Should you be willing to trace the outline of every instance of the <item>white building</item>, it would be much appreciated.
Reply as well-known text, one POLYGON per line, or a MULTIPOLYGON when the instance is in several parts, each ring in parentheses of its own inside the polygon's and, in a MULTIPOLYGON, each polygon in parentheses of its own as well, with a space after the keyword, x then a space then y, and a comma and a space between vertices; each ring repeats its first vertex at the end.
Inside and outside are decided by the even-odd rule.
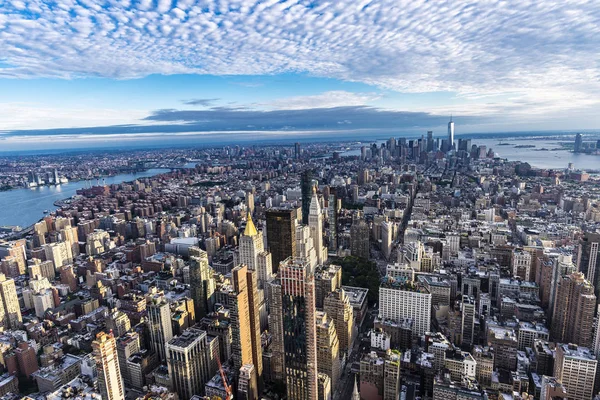
POLYGON ((386 277, 380 288, 379 295, 379 317, 396 321, 406 318, 411 318, 413 321, 413 334, 419 336, 430 330, 431 322, 431 293, 425 288, 417 284, 394 279, 390 277, 386 277))

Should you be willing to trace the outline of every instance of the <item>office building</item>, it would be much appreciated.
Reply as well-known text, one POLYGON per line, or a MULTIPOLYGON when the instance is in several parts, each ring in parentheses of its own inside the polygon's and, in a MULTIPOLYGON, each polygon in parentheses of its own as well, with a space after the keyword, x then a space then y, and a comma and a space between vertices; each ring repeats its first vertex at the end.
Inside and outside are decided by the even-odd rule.
POLYGON ((233 291, 230 295, 230 319, 232 326, 232 343, 231 347, 233 359, 233 366, 236 375, 245 364, 252 364, 254 368, 253 378, 257 381, 251 382, 251 386, 255 388, 262 387, 262 351, 260 339, 260 325, 257 300, 256 295, 258 291, 256 287, 256 272, 248 270, 248 266, 240 265, 232 270, 232 275, 233 291))
POLYGON ((195 328, 190 328, 181 335, 170 340, 166 345, 166 358, 169 374, 174 391, 178 394, 180 399, 188 399, 197 394, 203 394, 205 385, 216 371, 215 367, 211 362, 210 348, 206 332, 195 328))
POLYGON ((403 280, 397 280, 388 276, 383 281, 380 287, 379 296, 379 317, 386 319, 390 319, 396 321, 406 318, 412 319, 413 323, 413 334, 420 336, 431 329, 431 295, 425 287, 413 282, 407 282, 403 280))
POLYGON ((581 133, 577 133, 575 138, 574 147, 574 152, 577 153, 581 152, 583 149, 583 142, 581 133))
POLYGON ((339 354, 339 341, 333 320, 324 312, 316 311, 316 318, 317 340, 317 361, 318 371, 330 377, 331 385, 331 391, 335 392, 340 377, 341 369, 339 354))
POLYGON ((190 247, 189 251, 190 255, 189 276, 190 274, 190 296, 194 302, 195 314, 197 319, 201 319, 211 312, 214 289, 214 281, 212 275, 212 270, 209 265, 208 257, 208 253, 196 247, 190 247))
POLYGON ((354 326, 354 312, 348 296, 344 290, 339 288, 327 294, 323 302, 323 309, 334 322, 339 342, 340 354, 348 354, 352 348, 355 327, 354 326))
POLYGON ((351 236, 351 255, 360 258, 369 259, 370 253, 370 245, 369 241, 370 235, 370 231, 369 227, 365 221, 361 218, 358 218, 353 221, 350 234, 351 236))
POLYGON ((600 273, 598 273, 600 266, 600 233, 593 233, 587 232, 579 242, 577 256, 577 264, 578 270, 584 274, 587 280, 593 284, 595 288, 595 293, 597 297, 600 295, 600 273))
POLYGON ((0 310, 0 314, 2 326, 6 328, 15 330, 20 328, 22 324, 22 317, 14 279, 7 278, 4 274, 0 273, 0 310))
POLYGON ((271 315, 270 330, 273 336, 273 356, 276 360, 272 366, 273 372, 276 377, 285 381, 288 400, 312 400, 318 397, 317 354, 316 319, 314 278, 310 271, 310 267, 307 261, 302 259, 294 259, 290 257, 280 264, 278 278, 272 285, 271 315))
POLYGON ((309 218, 311 198, 313 193, 313 183, 312 178, 313 174, 311 170, 306 170, 301 173, 301 184, 302 206, 302 225, 309 225, 309 218))
POLYGON ((567 392, 566 399, 571 400, 591 400, 593 397, 593 393, 597 367, 597 360, 588 348, 584 347, 579 347, 573 344, 558 344, 556 348, 556 358, 554 368, 554 377, 560 381, 565 387, 567 392))
POLYGON ((596 297, 594 293, 594 288, 581 272, 577 272, 570 275, 559 278, 554 307, 551 335, 553 340, 560 343, 572 343, 591 348, 592 342, 594 315, 596 307, 596 297))
POLYGON ((166 299, 160 294, 155 294, 157 295, 148 296, 146 309, 148 314, 148 327, 150 334, 150 344, 153 351, 157 353, 161 362, 166 360, 165 346, 173 337, 171 319, 170 306, 166 299))
POLYGON ((320 265, 324 263, 327 258, 327 251, 323 244, 323 216, 319 200, 315 192, 313 194, 310 204, 308 220, 308 225, 310 229, 310 235, 313 241, 313 246, 316 252, 317 262, 320 265))
POLYGON ((126 387, 130 386, 132 383, 127 362, 129 358, 141 350, 140 343, 140 335, 136 332, 130 332, 116 339, 116 347, 119 365, 122 378, 126 387))
POLYGON ((265 282, 273 278, 271 253, 265 251, 262 233, 257 230, 250 214, 248 214, 248 218, 245 229, 239 243, 239 263, 247 266, 249 270, 256 271, 258 280, 259 288, 263 290, 265 282))
POLYGON ((266 211, 267 238, 268 250, 270 251, 272 259, 273 272, 276 273, 280 263, 289 257, 293 257, 296 253, 296 209, 283 209, 270 209, 266 211))
POLYGON ((124 399, 124 388, 119 365, 116 345, 116 341, 112 333, 99 332, 96 336, 96 340, 92 342, 93 353, 98 373, 98 386, 103 399, 114 400, 124 399))
POLYGON ((454 147, 455 124, 452 120, 452 116, 448 125, 448 135, 447 142, 448 150, 452 150, 454 147))

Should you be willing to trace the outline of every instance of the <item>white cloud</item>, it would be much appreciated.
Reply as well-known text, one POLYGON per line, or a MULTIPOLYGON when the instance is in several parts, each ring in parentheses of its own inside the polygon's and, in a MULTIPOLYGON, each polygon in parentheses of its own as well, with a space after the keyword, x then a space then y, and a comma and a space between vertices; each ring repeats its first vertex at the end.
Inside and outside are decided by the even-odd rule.
POLYGON ((149 113, 145 110, 138 110, 98 109, 90 109, 86 108, 76 109, 66 109, 49 107, 26 103, 0 103, 0 124, 2 130, 39 129, 68 128, 129 124, 149 123, 143 120, 149 113))
MULTIPOLYGON (((598 106, 600 93, 598 38, 600 34, 600 3, 592 0, 447 1, 401 0, 360 1, 355 0, 223 1, 157 0, 134 0, 130 2, 107 1, 101 8, 96 1, 76 1, 13 0, 0 4, 0 47, 5 63, 14 67, 0 69, 0 77, 51 77, 68 78, 98 76, 126 79, 154 74, 190 73, 224 75, 296 72, 365 83, 402 92, 450 91, 462 96, 503 96, 511 98, 503 103, 479 103, 479 112, 497 109, 505 112, 523 110, 533 115, 598 106)), ((310 101, 334 104, 338 101, 329 94, 329 98, 287 99, 289 105, 296 106, 310 101)))
POLYGON ((357 106, 369 104, 370 102, 380 99, 381 95, 374 93, 356 93, 344 91, 329 91, 317 95, 297 96, 279 99, 260 105, 268 108, 294 110, 316 108, 328 108, 348 106, 357 106))

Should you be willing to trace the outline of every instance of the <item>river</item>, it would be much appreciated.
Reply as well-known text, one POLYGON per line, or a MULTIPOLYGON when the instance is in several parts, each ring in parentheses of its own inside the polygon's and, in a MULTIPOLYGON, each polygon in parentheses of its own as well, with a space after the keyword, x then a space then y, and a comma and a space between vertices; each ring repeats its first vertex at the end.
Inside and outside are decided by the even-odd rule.
MULTIPOLYGON (((0 192, 0 226, 11 225, 17 225, 24 228, 36 222, 44 216, 44 210, 52 211, 57 208, 54 204, 55 201, 68 198, 76 194, 76 190, 86 186, 86 182, 82 181, 78 181, 54 186, 41 186, 43 187, 17 189, 0 192)), ((99 179, 99 183, 114 184, 130 181, 140 178, 152 176, 171 171, 168 169, 150 169, 143 172, 117 175, 99 179)), ((92 180, 92 185, 97 184, 96 180, 92 180)))

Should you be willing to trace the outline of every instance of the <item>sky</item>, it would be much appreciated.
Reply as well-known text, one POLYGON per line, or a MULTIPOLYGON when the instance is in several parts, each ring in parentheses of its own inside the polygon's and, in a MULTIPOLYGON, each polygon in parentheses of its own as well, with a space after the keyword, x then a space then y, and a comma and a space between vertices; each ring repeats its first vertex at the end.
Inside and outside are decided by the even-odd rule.
POLYGON ((253 137, 319 135, 423 134, 427 129, 442 136, 451 114, 458 133, 542 130, 594 130, 600 128, 600 51, 600 4, 597 0, 441 1, 405 0, 265 1, 235 0, 4 0, 0 2, 0 149, 57 147, 82 143, 149 140, 166 141, 192 137, 253 137))

